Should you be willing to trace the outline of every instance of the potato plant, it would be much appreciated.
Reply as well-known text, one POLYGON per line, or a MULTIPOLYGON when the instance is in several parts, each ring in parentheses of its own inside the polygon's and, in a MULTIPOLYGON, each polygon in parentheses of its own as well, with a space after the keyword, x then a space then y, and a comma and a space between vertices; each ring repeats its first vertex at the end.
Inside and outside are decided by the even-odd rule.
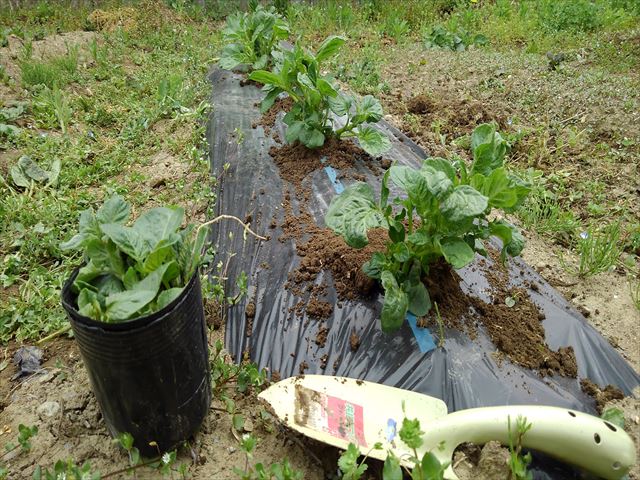
POLYGON ((284 116, 284 121, 287 126, 286 141, 290 143, 298 141, 309 148, 316 148, 322 146, 327 138, 332 136, 337 138, 356 137, 364 150, 372 156, 378 156, 390 148, 390 140, 367 123, 377 123, 383 116, 382 108, 378 100, 369 94, 359 100, 340 91, 331 77, 321 73, 322 63, 336 54, 346 40, 337 36, 329 36, 314 54, 297 45, 291 50, 278 53, 279 63, 273 71, 257 70, 248 75, 250 79, 264 84, 267 94, 261 105, 261 110, 265 112, 270 109, 279 95, 284 92, 293 100, 293 108, 284 116), (336 120, 332 115, 346 118, 344 126, 336 128, 336 120))
POLYGON ((266 8, 260 5, 254 5, 249 13, 239 12, 228 17, 225 29, 223 31, 223 37, 226 44, 222 51, 219 63, 222 68, 230 70, 242 64, 249 65, 251 69, 263 69, 270 66, 272 59, 272 53, 277 47, 279 41, 288 38, 290 32, 288 22, 272 7, 266 8))
POLYGON ((383 331, 393 331, 400 327, 408 311, 417 316, 425 316, 431 308, 430 296, 422 280, 434 263, 443 259, 456 269, 464 267, 473 260, 476 252, 486 256, 484 241, 493 235, 502 240, 502 259, 519 254, 524 246, 524 239, 518 229, 502 219, 489 220, 489 215, 494 208, 510 213, 520 206, 529 191, 528 185, 505 169, 504 161, 507 145, 493 125, 484 124, 477 127, 472 134, 473 163, 468 168, 463 161, 451 162, 442 158, 427 158, 420 169, 394 165, 383 176, 380 199, 376 200, 373 188, 365 183, 355 182, 332 201, 325 219, 328 226, 343 237, 348 244, 355 248, 363 248, 368 242, 367 232, 374 228, 387 229, 390 240, 384 252, 375 253, 363 267, 366 274, 381 281, 385 296, 381 319, 383 331), (389 181, 404 192, 390 201, 389 181))
POLYGON ((95 213, 91 208, 80 213, 79 233, 60 246, 64 250, 82 250, 84 262, 72 286, 78 295, 78 307, 81 314, 93 319, 108 322, 119 322, 151 313, 162 309, 178 297, 199 266, 207 231, 203 227, 193 236, 193 225, 180 229, 184 216, 184 210, 179 207, 162 207, 154 208, 142 214, 129 226, 130 205, 118 195, 114 195, 95 213))

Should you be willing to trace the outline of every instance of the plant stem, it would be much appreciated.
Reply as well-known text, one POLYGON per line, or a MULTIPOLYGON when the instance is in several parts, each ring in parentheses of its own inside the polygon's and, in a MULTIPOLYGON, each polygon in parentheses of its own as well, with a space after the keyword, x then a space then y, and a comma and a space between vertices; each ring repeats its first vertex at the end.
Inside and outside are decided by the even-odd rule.
POLYGON ((248 223, 245 223, 237 217, 230 215, 222 214, 213 219, 202 224, 198 227, 198 231, 203 228, 218 222, 223 219, 233 220, 239 223, 243 226, 245 232, 250 234, 260 240, 266 241, 267 238, 259 235, 251 230, 248 223))
POLYGON ((131 466, 114 471, 110 472, 100 478, 103 480, 107 478, 115 476, 122 473, 127 473, 142 467, 148 466, 161 461, 161 457, 157 457, 157 458, 138 464, 134 466, 131 466))
POLYGON ((71 329, 71 324, 68 324, 60 329, 45 337, 37 341, 36 344, 39 345, 51 340, 67 332, 71 329))

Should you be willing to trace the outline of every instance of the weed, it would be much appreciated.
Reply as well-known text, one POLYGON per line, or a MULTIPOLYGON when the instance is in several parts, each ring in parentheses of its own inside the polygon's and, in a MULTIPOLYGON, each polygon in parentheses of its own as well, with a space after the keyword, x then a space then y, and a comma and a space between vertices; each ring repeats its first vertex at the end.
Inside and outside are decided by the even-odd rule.
POLYGON ((39 96, 39 109, 44 113, 54 117, 56 119, 62 133, 66 135, 68 131, 68 127, 71 121, 72 115, 73 113, 66 95, 55 85, 51 90, 46 86, 39 96))
POLYGON ((616 222, 608 225, 600 230, 589 229, 580 233, 577 240, 576 249, 579 258, 577 266, 567 264, 561 256, 560 258, 562 266, 573 274, 583 277, 594 275, 611 270, 617 263, 622 252, 622 248, 620 244, 620 238, 621 232, 620 223, 616 222))
POLYGON ((588 0, 564 0, 559 2, 552 0, 541 0, 538 5, 538 13, 540 25, 543 29, 549 32, 567 31, 580 32, 586 32, 596 30, 602 25, 601 20, 603 8, 596 2, 588 0))
POLYGON ((62 74, 56 66, 50 63, 33 60, 25 60, 20 63, 21 76, 22 82, 25 86, 43 85, 51 89, 63 83, 62 78, 62 74))
POLYGON ((303 473, 293 469, 288 460, 284 459, 283 461, 274 463, 268 466, 258 463, 253 465, 254 452, 257 445, 257 440, 252 434, 244 434, 240 443, 240 447, 245 455, 245 465, 244 470, 234 466, 234 473, 242 480, 302 480, 304 477, 303 473))
POLYGON ((507 480, 533 480, 533 474, 527 470, 532 458, 530 452, 522 457, 522 443, 524 435, 532 428, 532 424, 528 423, 526 418, 521 416, 516 417, 515 432, 512 432, 511 423, 511 418, 509 415, 508 420, 508 432, 510 456, 509 461, 510 472, 507 480))
POLYGON ((472 35, 464 29, 460 27, 456 32, 439 25, 432 28, 426 34, 424 38, 424 43, 427 48, 437 48, 448 49, 454 51, 465 51, 469 46, 476 45, 486 45, 488 42, 487 38, 481 34, 472 35))
POLYGON ((407 35, 410 31, 410 27, 407 21, 397 16, 391 16, 386 19, 382 29, 382 33, 387 36, 393 39, 396 43, 400 43, 407 35))

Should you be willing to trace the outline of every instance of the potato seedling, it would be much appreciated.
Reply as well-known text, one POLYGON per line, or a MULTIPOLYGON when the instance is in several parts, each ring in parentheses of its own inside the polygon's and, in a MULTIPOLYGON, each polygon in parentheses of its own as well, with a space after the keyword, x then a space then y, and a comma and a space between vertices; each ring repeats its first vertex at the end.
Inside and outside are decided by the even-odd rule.
POLYGON ((285 135, 287 143, 298 141, 309 148, 316 148, 323 145, 327 137, 343 138, 348 137, 356 137, 364 150, 372 156, 377 156, 388 150, 391 144, 387 137, 367 124, 379 122, 383 115, 382 108, 378 100, 369 94, 360 100, 340 92, 332 78, 321 73, 322 62, 335 55, 345 41, 342 37, 330 36, 321 45, 314 55, 297 45, 290 51, 280 52, 278 65, 273 71, 257 70, 249 75, 250 79, 264 84, 267 94, 261 105, 261 110, 265 112, 270 109, 279 95, 284 92, 293 100, 293 106, 283 119, 288 128, 285 135), (336 128, 336 120, 331 114, 347 118, 344 126, 336 128))
POLYGON ((380 280, 386 294, 381 318, 383 331, 393 331, 400 327, 408 311, 417 316, 425 316, 431 308, 430 296, 422 280, 429 272, 430 266, 442 259, 458 270, 473 261, 476 252, 487 255, 483 241, 494 235, 502 241, 502 260, 508 255, 519 255, 524 245, 524 239, 517 228, 502 219, 489 220, 489 213, 495 208, 510 213, 522 204, 529 190, 529 186, 503 168, 507 144, 491 124, 482 124, 474 130, 471 144, 474 160, 469 169, 462 160, 452 163, 442 158, 427 158, 420 169, 394 165, 383 176, 380 199, 376 201, 373 188, 366 183, 356 182, 332 200, 325 219, 328 226, 345 239, 346 243, 355 248, 363 248, 368 242, 367 232, 374 228, 385 228, 388 232, 390 241, 385 252, 377 252, 362 268, 370 277, 380 280), (405 193, 389 201, 389 181, 405 193))

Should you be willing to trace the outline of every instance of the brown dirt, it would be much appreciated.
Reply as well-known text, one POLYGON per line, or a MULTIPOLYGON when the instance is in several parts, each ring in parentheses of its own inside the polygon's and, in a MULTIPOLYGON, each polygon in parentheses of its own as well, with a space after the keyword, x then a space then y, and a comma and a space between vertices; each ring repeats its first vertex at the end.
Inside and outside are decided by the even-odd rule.
POLYGON ((332 314, 333 310, 333 305, 328 302, 320 300, 316 297, 312 297, 308 303, 306 309, 307 314, 313 318, 328 318, 332 314))
MULTIPOLYGON (((58 459, 72 459, 80 464, 89 461, 93 471, 99 471, 104 475, 128 466, 128 456, 115 445, 106 429, 74 340, 57 340, 44 347, 45 359, 43 372, 11 383, 8 378, 16 372, 12 363, 2 371, 0 377, 0 392, 11 392, 6 406, 0 408, 0 444, 15 442, 19 424, 38 427, 39 431, 31 441, 32 447, 29 452, 13 454, 3 457, 3 465, 9 469, 8 479, 31 478, 37 465, 51 469, 58 459)), ((322 469, 309 454, 310 447, 295 433, 281 428, 253 395, 235 395, 231 392, 237 409, 245 418, 245 429, 237 433, 232 426, 232 416, 226 413, 225 403, 216 399, 199 433, 190 443, 190 447, 179 451, 177 463, 187 465, 188 478, 229 480, 237 478, 232 468, 245 468, 245 457, 238 445, 240 435, 250 432, 259 440, 253 463, 261 462, 266 465, 287 458, 295 469, 303 472, 305 479, 320 480, 324 477, 322 469)), ((161 476, 157 470, 143 468, 136 470, 135 477, 140 480, 155 480, 161 476)), ((124 473, 110 478, 122 480, 132 477, 124 473)), ((224 332, 215 332, 219 339, 224 332)))
POLYGON ((349 340, 351 352, 355 352, 359 349, 361 341, 359 336, 355 330, 356 329, 354 329, 351 334, 349 340))
POLYGON ((361 250, 350 248, 342 238, 329 229, 316 227, 316 231, 307 242, 297 245, 297 252, 301 259, 301 265, 289 274, 289 283, 298 286, 303 286, 316 281, 319 274, 325 270, 332 272, 335 289, 340 300, 352 300, 370 295, 377 287, 376 281, 363 274, 361 267, 376 252, 384 251, 388 237, 387 232, 382 229, 372 230, 369 234, 370 243, 361 250))
POLYGON ((329 164, 344 173, 353 167, 356 161, 361 160, 366 164, 374 160, 351 140, 339 140, 330 137, 321 148, 311 150, 299 143, 285 145, 278 147, 271 147, 269 153, 279 170, 281 178, 294 185, 298 196, 303 193, 303 182, 307 176, 322 167, 321 159, 326 158, 329 164))
MULTIPOLYGON (((329 329, 325 326, 321 326, 319 329, 315 339, 315 343, 321 348, 325 346, 327 338, 328 333, 329 329)), ((326 364, 326 358, 324 363, 326 364)))
POLYGON ((426 114, 434 110, 435 104, 431 98, 424 94, 420 94, 413 97, 406 102, 407 109, 410 113, 418 115, 422 114, 426 114))
POLYGON ((604 405, 615 400, 622 400, 624 397, 624 393, 618 388, 612 385, 607 385, 603 390, 596 384, 590 380, 585 378, 586 379, 581 379, 580 384, 582 391, 591 396, 596 400, 596 408, 598 413, 602 413, 604 405))
MULTIPOLYGON (((278 97, 270 109, 262 115, 260 119, 252 124, 252 128, 258 128, 258 126, 262 126, 266 136, 272 135, 272 132, 280 112, 287 112, 291 109, 293 102, 290 97, 283 97, 285 98, 278 97)), ((279 140, 274 136, 272 137, 276 140, 279 140)))

